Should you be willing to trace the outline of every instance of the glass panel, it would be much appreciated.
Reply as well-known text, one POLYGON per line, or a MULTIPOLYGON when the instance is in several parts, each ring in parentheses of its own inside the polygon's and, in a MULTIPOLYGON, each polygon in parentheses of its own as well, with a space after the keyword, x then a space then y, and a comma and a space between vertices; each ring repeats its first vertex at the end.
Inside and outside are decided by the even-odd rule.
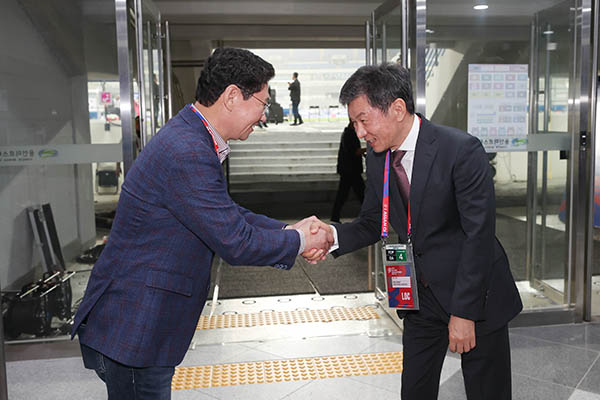
MULTIPOLYGON (((596 105, 596 121, 595 154, 594 202, 593 203, 593 227, 592 282, 592 315, 596 316, 600 315, 600 260, 597 258, 600 257, 600 141, 598 140, 600 129, 600 117, 599 119, 600 107, 597 100, 596 105)), ((600 90, 596 93, 600 95, 600 90)), ((597 86, 600 89, 600 85, 597 86)))
MULTIPOLYGON (((402 41, 402 9, 400 4, 387 13, 378 17, 375 22, 377 26, 377 39, 376 43, 377 59, 377 64, 384 62, 389 62, 402 63, 401 55, 402 41)), ((369 247, 372 265, 374 269, 374 280, 375 294, 380 301, 387 297, 385 274, 381 257, 381 243, 379 242, 369 247)), ((393 230, 393 226, 389 225, 390 235, 389 237, 390 243, 397 243, 399 238, 393 230)))
MULTIPOLYGON (((7 340, 40 339, 56 335, 68 340, 72 310, 82 298, 91 267, 101 250, 104 237, 109 233, 122 180, 120 158, 123 139, 122 110, 128 108, 130 99, 121 99, 116 26, 115 1, 92 4, 82 1, 71 2, 67 13, 62 2, 50 0, 41 8, 14 0, 1 3, 0 30, 4 37, 20 37, 5 50, 11 55, 0 63, 7 79, 0 79, 0 154, 14 152, 16 161, 9 165, 0 160, 0 204, 7 227, 1 234, 0 264, 7 266, 1 274, 3 309, 7 340), (57 238, 50 237, 46 244, 43 234, 54 231, 51 226, 38 232, 32 222, 43 225, 41 211, 49 224, 46 212, 27 208, 45 204, 50 204, 57 238), (51 272, 64 269, 76 273, 61 283, 51 272), (83 152, 90 158, 80 159, 83 152)), ((146 12, 149 26, 145 34, 145 84, 152 85, 154 73, 160 77, 161 60, 158 43, 156 18, 146 12)), ((133 7, 135 1, 128 1, 129 66, 134 73, 130 82, 134 103, 131 108, 134 116, 139 114, 140 91, 138 85, 136 40, 133 7)), ((161 107, 151 108, 161 90, 151 93, 147 87, 146 96, 150 96, 144 116, 158 130, 163 120, 161 107)), ((146 0, 143 9, 152 8, 146 0)))
POLYGON ((402 19, 400 6, 394 8, 391 12, 383 16, 377 21, 380 26, 382 46, 382 56, 377 58, 379 62, 387 61, 388 62, 401 62, 400 54, 401 50, 401 25, 402 19), (385 47, 385 51, 383 51, 383 47, 385 47))
MULTIPOLYGON (((567 259, 568 249, 568 236, 565 228, 568 216, 566 209, 567 177, 567 160, 560 159, 559 152, 544 152, 538 153, 537 204, 538 210, 536 219, 535 244, 530 283, 532 288, 539 291, 547 300, 548 304, 563 304, 568 302, 566 297, 569 279, 567 259)), ((537 125, 540 136, 550 132, 568 133, 568 123, 569 61, 570 52, 569 3, 563 3, 538 13, 537 32, 538 49, 537 56, 538 71, 534 71, 539 87, 537 125)))
POLYGON ((95 220, 95 192, 96 163, 80 159, 83 152, 96 162, 106 160, 110 171, 102 176, 102 183, 115 183, 115 172, 121 138, 120 110, 114 2, 100 2, 92 7, 82 1, 69 2, 67 11, 63 2, 50 0, 43 5, 7 0, 0 7, 0 33, 2 37, 19 39, 4 41, 6 55, 1 61, 4 79, 0 79, 0 146, 14 149, 15 156, 13 165, 0 164, 0 206, 4 223, 0 243, 0 264, 5 266, 0 274, 6 341, 37 339, 58 336, 68 339, 72 311, 83 294, 90 266, 76 263, 76 258, 98 241, 95 220), (38 209, 46 203, 49 207, 38 209))
POLYGON ((535 1, 512 4, 511 23, 507 23, 506 16, 501 13, 502 1, 488 1, 489 10, 477 11, 467 2, 463 9, 449 10, 444 0, 429 0, 427 4, 426 97, 426 116, 433 122, 466 130, 479 137, 487 148, 494 173, 497 202, 497 235, 505 248, 526 309, 566 305, 565 290, 569 277, 567 269, 568 242, 565 225, 568 214, 566 207, 568 161, 561 158, 561 152, 551 146, 528 157, 525 146, 528 130, 528 74, 539 82, 538 131, 567 132, 567 99, 569 80, 569 3, 557 1, 535 1), (534 54, 538 67, 537 71, 531 71, 531 21, 538 15, 538 35, 539 50, 534 54), (527 243, 527 223, 528 207, 533 207, 537 214, 531 250, 527 243), (536 196, 534 204, 527 197, 528 185, 533 185, 536 196), (534 255, 530 266, 526 265, 528 252, 534 255), (533 178, 528 178, 528 168, 536 171, 533 178), (529 167, 530 157, 534 165, 529 167))
POLYGON ((143 26, 143 66, 144 98, 141 104, 143 104, 145 109, 142 119, 147 135, 148 142, 156 131, 158 112, 157 108, 158 104, 155 93, 158 89, 158 78, 155 79, 154 66, 154 53, 158 47, 156 41, 156 22, 153 15, 145 9, 142 16, 143 26))

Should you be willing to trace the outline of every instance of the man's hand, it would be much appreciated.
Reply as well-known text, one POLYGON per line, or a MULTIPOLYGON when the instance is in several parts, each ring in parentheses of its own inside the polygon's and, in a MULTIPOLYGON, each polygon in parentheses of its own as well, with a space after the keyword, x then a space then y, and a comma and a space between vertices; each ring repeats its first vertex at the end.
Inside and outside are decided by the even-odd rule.
POLYGON ((314 216, 311 216, 300 221, 295 224, 287 226, 286 229, 298 229, 303 231, 305 238, 305 251, 301 254, 309 263, 314 264, 319 260, 324 260, 334 242, 333 232, 330 226, 314 216))
POLYGON ((475 326, 474 321, 451 315, 448 327, 449 333, 449 348, 451 352, 455 352, 461 354, 467 352, 476 347, 475 326))

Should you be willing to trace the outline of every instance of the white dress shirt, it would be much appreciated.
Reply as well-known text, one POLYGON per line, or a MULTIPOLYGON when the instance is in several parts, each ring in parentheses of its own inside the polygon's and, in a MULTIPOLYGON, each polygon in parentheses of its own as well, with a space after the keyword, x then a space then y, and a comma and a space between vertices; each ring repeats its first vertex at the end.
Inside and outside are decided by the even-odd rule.
MULTIPOLYGON (((411 183, 413 166, 416 146, 420 128, 420 119, 415 113, 412 126, 407 136, 402 143, 397 149, 392 149, 392 152, 399 150, 407 151, 402 159, 401 163, 406 172, 410 184, 411 183)), ((330 226, 333 228, 334 239, 334 243, 329 251, 331 253, 339 248, 339 244, 337 231, 333 225, 330 226)))

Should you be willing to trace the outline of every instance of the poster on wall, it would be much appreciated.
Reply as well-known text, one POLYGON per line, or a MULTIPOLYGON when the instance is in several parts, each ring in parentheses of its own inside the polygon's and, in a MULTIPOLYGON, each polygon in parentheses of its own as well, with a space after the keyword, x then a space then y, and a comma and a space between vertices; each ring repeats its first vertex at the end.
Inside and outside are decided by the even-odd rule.
POLYGON ((469 64, 468 75, 468 132, 479 138, 488 152, 507 151, 526 151, 527 147, 528 74, 528 64, 469 64))

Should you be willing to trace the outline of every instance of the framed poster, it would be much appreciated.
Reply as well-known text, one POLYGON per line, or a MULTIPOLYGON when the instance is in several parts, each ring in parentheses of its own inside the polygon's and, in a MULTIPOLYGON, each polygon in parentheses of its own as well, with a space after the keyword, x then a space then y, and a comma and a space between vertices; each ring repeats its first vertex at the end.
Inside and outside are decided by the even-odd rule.
POLYGON ((525 151, 527 147, 528 78, 528 64, 469 64, 468 75, 468 132, 479 138, 488 152, 507 151, 525 151))

